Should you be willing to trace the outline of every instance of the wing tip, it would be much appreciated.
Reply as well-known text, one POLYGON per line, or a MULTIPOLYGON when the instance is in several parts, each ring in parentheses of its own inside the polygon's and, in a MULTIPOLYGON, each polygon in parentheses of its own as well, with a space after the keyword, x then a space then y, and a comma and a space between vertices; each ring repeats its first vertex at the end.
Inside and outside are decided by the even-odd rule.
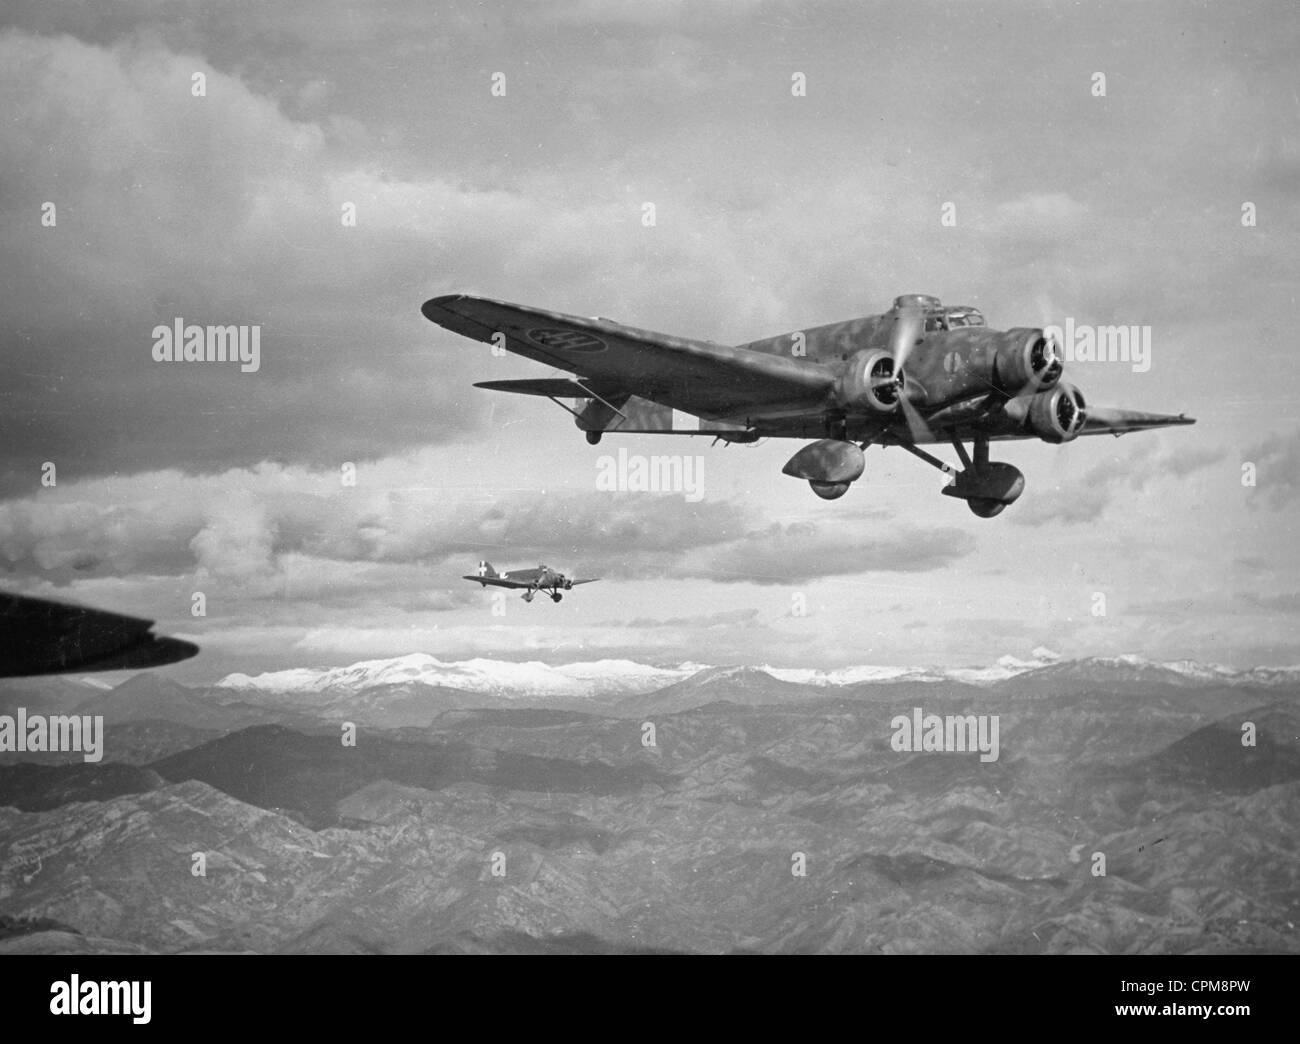
POLYGON ((200 651, 200 646, 195 643, 180 639, 167 636, 154 636, 156 649, 159 657, 153 664, 159 666, 181 662, 197 656, 200 651))
POLYGON ((464 299, 467 295, 457 293, 437 296, 426 300, 421 307, 422 314, 430 321, 440 325, 443 317, 456 314, 451 306, 455 303, 464 299))

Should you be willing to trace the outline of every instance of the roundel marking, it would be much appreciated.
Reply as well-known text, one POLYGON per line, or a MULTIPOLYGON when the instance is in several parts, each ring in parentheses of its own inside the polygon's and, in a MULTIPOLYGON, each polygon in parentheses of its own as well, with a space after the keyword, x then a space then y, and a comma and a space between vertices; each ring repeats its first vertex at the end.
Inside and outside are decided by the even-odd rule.
POLYGON ((529 339, 545 347, 565 352, 586 353, 593 353, 606 350, 608 346, 599 338, 583 331, 560 328, 540 328, 527 331, 529 339))

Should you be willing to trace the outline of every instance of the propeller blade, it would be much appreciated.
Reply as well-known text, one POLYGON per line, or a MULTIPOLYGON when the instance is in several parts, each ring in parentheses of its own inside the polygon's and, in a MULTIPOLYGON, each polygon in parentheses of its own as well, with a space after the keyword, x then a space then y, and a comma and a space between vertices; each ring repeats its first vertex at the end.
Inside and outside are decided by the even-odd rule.
POLYGON ((904 368, 907 359, 916 343, 921 339, 924 333, 924 312, 918 309, 900 309, 896 316, 890 339, 890 349, 893 360, 893 380, 898 388, 899 403, 914 442, 931 440, 933 436, 917 408, 909 399, 904 368))
POLYGON ((897 314, 891 334, 890 350, 894 360, 894 375, 901 373, 908 356, 918 340, 922 337, 924 330, 924 313, 915 309, 903 309, 897 314))
POLYGON ((912 438, 913 442, 933 441, 933 434, 917 408, 911 401, 905 389, 900 389, 899 401, 912 438))

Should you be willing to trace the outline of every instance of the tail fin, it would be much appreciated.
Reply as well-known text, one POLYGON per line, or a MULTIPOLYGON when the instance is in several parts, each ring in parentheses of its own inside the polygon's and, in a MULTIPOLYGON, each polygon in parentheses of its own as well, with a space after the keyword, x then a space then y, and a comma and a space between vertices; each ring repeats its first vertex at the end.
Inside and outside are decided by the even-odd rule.
POLYGON ((477 572, 478 576, 496 577, 498 574, 489 562, 480 560, 477 572))

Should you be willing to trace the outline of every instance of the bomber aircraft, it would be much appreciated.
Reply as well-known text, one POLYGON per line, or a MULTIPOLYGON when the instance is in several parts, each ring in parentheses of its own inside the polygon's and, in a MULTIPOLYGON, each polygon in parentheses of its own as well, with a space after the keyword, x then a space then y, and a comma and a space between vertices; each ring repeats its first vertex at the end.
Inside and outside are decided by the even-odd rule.
POLYGON ((1025 477, 1013 465, 989 460, 989 442, 1035 438, 1051 443, 1066 443, 1081 435, 1114 434, 1195 422, 1189 417, 1087 405, 1078 387, 1062 381, 1063 357, 1055 338, 1038 328, 989 329, 977 308, 947 307, 930 294, 903 294, 884 314, 797 331, 733 347, 627 327, 602 317, 584 318, 467 295, 453 294, 430 299, 421 307, 425 318, 446 329, 572 373, 575 377, 485 381, 476 388, 548 397, 570 413, 593 446, 606 432, 708 435, 725 442, 751 443, 766 437, 815 439, 792 456, 782 472, 807 481, 818 496, 830 500, 841 497, 865 470, 864 448, 898 446, 954 478, 941 492, 964 501, 978 517, 995 517, 1022 494, 1025 477), (950 442, 961 462, 959 470, 920 447, 950 442))
POLYGON ((153 634, 151 621, 81 606, 0 592, 0 677, 18 677, 88 671, 102 671, 146 668, 179 662, 197 654, 199 647, 187 641, 153 634))
POLYGON ((543 564, 539 564, 536 568, 496 572, 489 562, 480 561, 476 575, 464 576, 463 579, 479 582, 484 588, 488 585, 524 590, 523 600, 531 603, 538 590, 549 594, 554 603, 562 600, 562 591, 570 590, 576 585, 594 582, 599 578, 577 580, 571 579, 543 564))

